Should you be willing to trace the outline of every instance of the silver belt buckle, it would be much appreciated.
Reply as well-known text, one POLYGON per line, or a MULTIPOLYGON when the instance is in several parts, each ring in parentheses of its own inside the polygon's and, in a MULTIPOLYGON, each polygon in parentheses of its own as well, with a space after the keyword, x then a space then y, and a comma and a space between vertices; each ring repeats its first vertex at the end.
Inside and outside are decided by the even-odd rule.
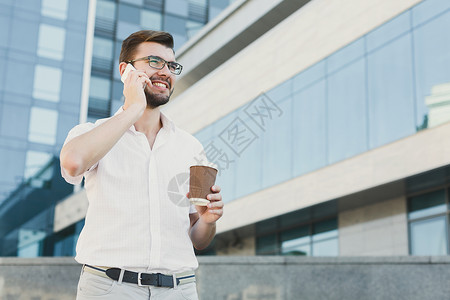
POLYGON ((139 272, 138 273, 138 278, 137 276, 138 286, 143 286, 141 282, 141 274, 143 273, 139 272))

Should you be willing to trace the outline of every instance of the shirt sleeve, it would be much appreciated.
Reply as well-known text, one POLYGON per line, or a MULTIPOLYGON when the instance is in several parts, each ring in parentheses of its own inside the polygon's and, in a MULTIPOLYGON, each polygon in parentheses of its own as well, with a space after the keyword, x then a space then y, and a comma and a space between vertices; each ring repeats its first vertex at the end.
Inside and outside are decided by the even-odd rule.
MULTIPOLYGON (((92 123, 85 123, 76 126, 72 129, 70 130, 66 139, 64 143, 64 145, 74 138, 83 134, 93 129, 96 126, 92 123)), ((83 178, 84 174, 82 174, 78 176, 70 176, 65 169, 64 169, 61 164, 61 174, 64 179, 69 183, 75 185, 80 184, 83 178)), ((97 163, 90 167, 86 172, 88 172, 96 168, 98 164, 98 161, 97 163)))

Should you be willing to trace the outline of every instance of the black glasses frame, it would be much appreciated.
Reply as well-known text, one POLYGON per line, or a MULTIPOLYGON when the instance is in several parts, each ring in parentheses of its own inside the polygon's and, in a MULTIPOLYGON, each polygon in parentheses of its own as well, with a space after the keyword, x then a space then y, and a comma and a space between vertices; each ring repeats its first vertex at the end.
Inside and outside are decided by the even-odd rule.
POLYGON ((126 63, 131 63, 131 64, 137 61, 146 60, 148 60, 148 63, 150 67, 160 70, 164 68, 166 64, 167 65, 169 70, 172 74, 178 75, 181 73, 182 69, 183 68, 181 64, 174 62, 169 62, 158 56, 155 56, 151 55, 149 56, 140 58, 129 61, 126 63), (163 63, 162 67, 157 67, 151 63, 153 58, 154 59, 164 62, 163 63))

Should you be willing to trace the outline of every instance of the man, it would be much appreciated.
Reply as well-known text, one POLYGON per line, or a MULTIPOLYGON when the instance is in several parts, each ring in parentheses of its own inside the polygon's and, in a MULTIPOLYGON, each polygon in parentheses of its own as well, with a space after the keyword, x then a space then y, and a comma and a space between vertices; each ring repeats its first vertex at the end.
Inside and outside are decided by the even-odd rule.
POLYGON ((83 229, 78 240, 76 260, 83 265, 77 292, 77 299, 198 299, 193 271, 198 267, 193 248, 202 249, 208 246, 215 234, 215 222, 223 215, 223 205, 219 186, 213 186, 208 197, 210 203, 205 207, 189 205, 188 200, 184 202, 171 201, 168 191, 169 185, 177 175, 186 174, 190 166, 205 158, 202 146, 194 137, 178 128, 159 110, 159 106, 168 102, 173 90, 177 75, 181 72, 182 66, 175 62, 172 37, 169 33, 145 30, 134 33, 123 41, 120 57, 119 71, 123 74, 128 64, 132 64, 136 70, 130 71, 124 83, 125 103, 113 117, 79 125, 71 130, 61 151, 61 169, 63 177, 70 183, 79 184, 84 176, 89 205, 83 229))

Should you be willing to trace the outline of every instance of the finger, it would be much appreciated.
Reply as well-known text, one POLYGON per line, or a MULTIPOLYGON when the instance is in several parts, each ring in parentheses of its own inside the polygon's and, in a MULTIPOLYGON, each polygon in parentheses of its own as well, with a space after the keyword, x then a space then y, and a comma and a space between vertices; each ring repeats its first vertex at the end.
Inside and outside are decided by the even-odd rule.
POLYGON ((221 190, 220 186, 216 185, 214 185, 211 187, 211 191, 215 193, 219 193, 221 190))
POLYGON ((218 201, 222 200, 222 198, 221 194, 208 194, 207 197, 208 200, 213 201, 218 201))
POLYGON ((143 87, 147 86, 145 85, 151 86, 152 84, 150 80, 149 81, 148 77, 140 76, 138 78, 138 82, 142 83, 143 87))
POLYGON ((220 216, 224 215, 223 214, 223 210, 221 209, 217 209, 219 210, 209 210, 210 213, 213 214, 220 216))
POLYGON ((222 208, 224 207, 224 203, 221 201, 214 201, 216 202, 211 202, 207 204, 208 208, 222 208))

